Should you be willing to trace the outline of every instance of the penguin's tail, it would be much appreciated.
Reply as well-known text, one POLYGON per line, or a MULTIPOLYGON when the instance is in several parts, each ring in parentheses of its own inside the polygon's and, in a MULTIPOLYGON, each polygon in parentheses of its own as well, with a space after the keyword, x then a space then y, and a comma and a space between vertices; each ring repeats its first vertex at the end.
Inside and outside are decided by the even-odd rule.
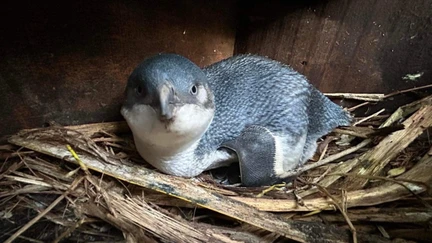
POLYGON ((330 132, 337 127, 342 126, 349 126, 352 122, 353 119, 351 115, 340 106, 334 103, 315 88, 311 86, 311 93, 308 112, 309 118, 308 134, 313 136, 317 138, 321 137, 330 132))

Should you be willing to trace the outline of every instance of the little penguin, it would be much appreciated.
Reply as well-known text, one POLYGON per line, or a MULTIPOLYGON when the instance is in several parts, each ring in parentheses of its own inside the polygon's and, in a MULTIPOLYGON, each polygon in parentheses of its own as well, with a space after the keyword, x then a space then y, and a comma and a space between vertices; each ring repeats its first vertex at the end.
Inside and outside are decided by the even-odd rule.
POLYGON ((252 54, 236 55, 205 67, 201 68, 185 57, 170 53, 161 53, 146 59, 136 67, 129 77, 125 92, 125 99, 121 112, 131 130, 138 153, 150 164, 164 173, 182 177, 194 177, 207 170, 239 162, 241 184, 245 186, 263 186, 290 180, 286 175, 302 165, 315 154, 317 146, 317 140, 337 127, 350 125, 352 118, 342 107, 332 102, 309 83, 305 77, 288 66, 272 59, 252 54))

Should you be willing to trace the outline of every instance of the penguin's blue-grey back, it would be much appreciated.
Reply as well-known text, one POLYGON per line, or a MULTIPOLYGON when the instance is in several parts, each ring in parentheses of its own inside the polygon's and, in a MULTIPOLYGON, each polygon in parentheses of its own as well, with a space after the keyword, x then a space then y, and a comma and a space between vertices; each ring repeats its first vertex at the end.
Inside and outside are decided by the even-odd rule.
POLYGON ((308 134, 308 138, 318 138, 331 131, 334 127, 348 124, 348 116, 344 114, 341 108, 325 97, 309 84, 306 78, 288 66, 267 58, 251 55, 238 55, 211 65, 203 69, 208 78, 209 85, 214 94, 216 111, 213 121, 201 140, 197 150, 198 154, 217 149, 222 143, 236 138, 246 126, 253 125, 263 126, 276 133, 289 133, 295 138, 308 134), (327 119, 324 123, 319 119, 327 119))
POLYGON ((351 118, 349 114, 339 106, 334 103, 326 97, 314 87, 311 87, 311 92, 309 105, 308 109, 309 123, 308 130, 308 134, 312 134, 311 139, 316 140, 332 131, 335 127, 342 126, 349 126, 351 122, 351 118))

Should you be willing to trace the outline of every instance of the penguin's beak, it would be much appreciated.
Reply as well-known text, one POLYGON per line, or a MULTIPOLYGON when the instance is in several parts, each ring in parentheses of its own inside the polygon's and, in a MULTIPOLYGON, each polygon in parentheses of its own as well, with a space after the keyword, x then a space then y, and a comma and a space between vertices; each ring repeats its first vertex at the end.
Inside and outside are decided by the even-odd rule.
POLYGON ((163 121, 171 120, 174 116, 173 112, 175 105, 175 93, 173 87, 166 83, 161 86, 159 90, 160 111, 160 119, 163 121))

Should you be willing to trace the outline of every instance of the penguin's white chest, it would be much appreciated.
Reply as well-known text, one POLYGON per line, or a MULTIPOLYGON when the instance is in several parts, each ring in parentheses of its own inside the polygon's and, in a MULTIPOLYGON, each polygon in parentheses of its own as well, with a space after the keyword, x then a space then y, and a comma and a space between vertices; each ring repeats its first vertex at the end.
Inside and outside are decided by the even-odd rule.
POLYGON ((136 105, 130 110, 122 109, 122 114, 126 119, 135 137, 139 138, 142 142, 152 146, 169 148, 178 145, 187 145, 197 141, 207 129, 211 122, 213 117, 213 110, 208 110, 193 104, 186 104, 182 106, 174 109, 174 119, 167 121, 162 121, 158 119, 158 115, 152 107, 145 105, 136 105))
POLYGON ((180 160, 184 162, 179 166, 186 166, 184 161, 190 160, 194 160, 194 152, 199 140, 209 126, 213 118, 214 111, 210 109, 205 109, 197 105, 191 104, 186 104, 174 109, 174 116, 172 120, 166 121, 159 120, 158 115, 152 107, 145 105, 135 105, 131 110, 122 108, 122 113, 129 125, 133 133, 136 147, 141 156, 148 162, 157 168, 165 171, 167 167, 174 167, 180 165, 172 165, 180 160))

